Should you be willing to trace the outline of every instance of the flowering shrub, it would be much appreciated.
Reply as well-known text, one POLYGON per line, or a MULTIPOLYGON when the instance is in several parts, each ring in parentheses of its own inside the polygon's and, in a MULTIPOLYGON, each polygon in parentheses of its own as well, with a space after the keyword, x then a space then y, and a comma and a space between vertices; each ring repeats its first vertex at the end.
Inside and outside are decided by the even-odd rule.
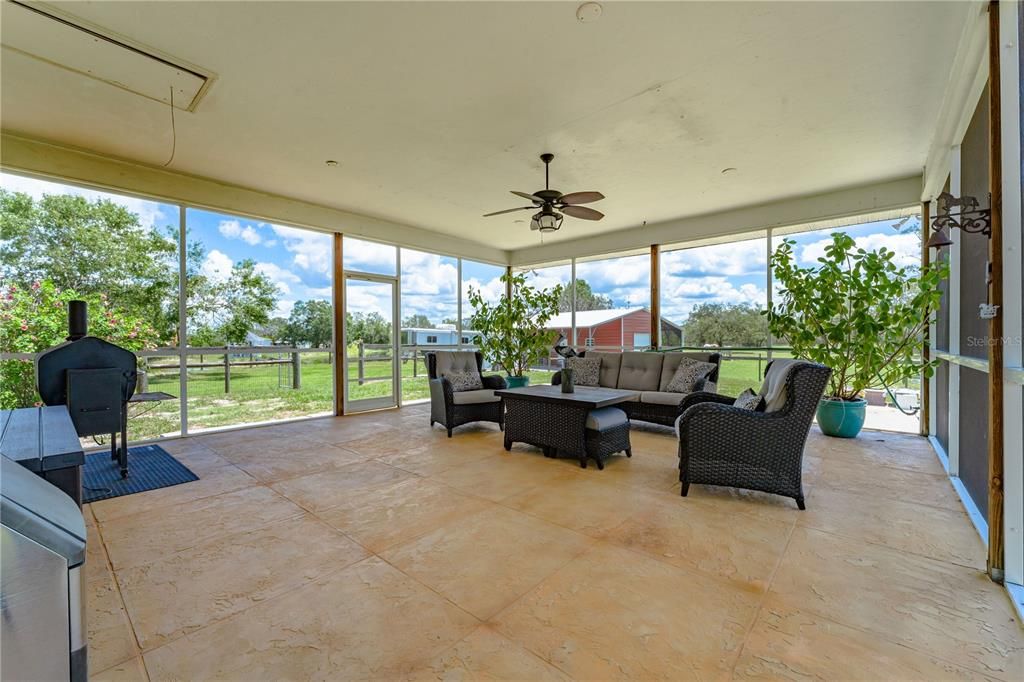
MULTIPOLYGON (((0 291, 0 353, 37 353, 63 342, 67 335, 67 301, 83 298, 71 290, 59 290, 47 279, 27 287, 11 285, 0 291)), ((137 316, 112 306, 105 295, 83 297, 89 303, 89 333, 131 350, 154 347, 158 336, 156 330, 137 316)), ((39 399, 35 389, 34 361, 29 359, 0 360, 0 408, 6 409, 36 405, 39 399)))

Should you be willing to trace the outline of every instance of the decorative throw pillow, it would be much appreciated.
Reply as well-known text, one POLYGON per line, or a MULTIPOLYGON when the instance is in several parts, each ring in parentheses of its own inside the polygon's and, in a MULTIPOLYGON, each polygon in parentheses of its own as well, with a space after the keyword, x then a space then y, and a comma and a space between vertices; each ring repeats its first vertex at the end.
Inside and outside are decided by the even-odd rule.
POLYGON ((682 358, 672 379, 666 387, 667 392, 682 393, 690 393, 695 391, 699 385, 703 383, 707 377, 717 366, 713 363, 702 362, 689 358, 682 358))
POLYGON ((574 370, 575 374, 574 380, 577 386, 586 386, 595 387, 599 386, 599 379, 601 362, 600 358, 594 358, 574 357, 566 359, 566 367, 574 370))
POLYGON ((459 392, 483 389, 483 384, 480 374, 475 372, 449 372, 444 375, 452 385, 453 392, 459 392))
POLYGON ((709 379, 706 379, 703 384, 698 390, 704 392, 713 393, 717 393, 717 384, 709 379))
POLYGON ((753 388, 748 388, 735 399, 734 406, 749 410, 758 410, 763 402, 763 397, 759 394, 754 392, 753 388))

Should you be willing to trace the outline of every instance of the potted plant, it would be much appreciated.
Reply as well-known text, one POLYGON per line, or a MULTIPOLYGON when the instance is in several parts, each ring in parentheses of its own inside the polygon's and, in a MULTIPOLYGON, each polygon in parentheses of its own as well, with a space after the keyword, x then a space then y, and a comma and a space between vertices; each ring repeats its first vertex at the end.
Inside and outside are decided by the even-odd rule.
POLYGON ((883 247, 875 252, 858 248, 852 236, 836 232, 816 267, 800 267, 796 261, 793 240, 785 240, 771 257, 771 266, 779 288, 766 313, 772 335, 787 340, 795 356, 832 367, 833 371, 826 394, 817 408, 818 424, 825 435, 854 438, 863 426, 866 406, 864 391, 880 382, 889 387, 909 379, 932 375, 936 362, 925 362, 919 353, 922 335, 940 301, 940 284, 948 269, 942 260, 925 268, 897 266, 894 252, 883 247))
POLYGON ((548 353, 558 333, 545 327, 547 323, 557 313, 562 289, 561 284, 550 290, 539 290, 527 283, 525 274, 512 274, 507 272, 500 278, 512 295, 494 303, 487 302, 479 289, 470 288, 469 301, 474 310, 471 322, 471 327, 481 335, 479 346, 484 356, 493 367, 503 369, 508 376, 507 384, 512 388, 525 386, 530 382, 526 373, 531 363, 548 353))

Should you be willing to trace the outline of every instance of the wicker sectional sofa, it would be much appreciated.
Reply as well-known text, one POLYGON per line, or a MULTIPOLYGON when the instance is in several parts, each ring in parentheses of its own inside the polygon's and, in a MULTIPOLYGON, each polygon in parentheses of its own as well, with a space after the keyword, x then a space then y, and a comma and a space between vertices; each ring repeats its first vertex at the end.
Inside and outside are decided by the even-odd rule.
MULTIPOLYGON (((601 359, 599 386, 633 391, 637 394, 633 399, 620 405, 630 419, 672 426, 681 413, 681 404, 688 394, 666 392, 666 387, 673 377, 682 358, 689 358, 705 362, 715 363, 716 367, 708 378, 706 385, 696 390, 715 392, 721 363, 721 354, 714 352, 605 352, 587 351, 583 357, 601 359)), ((560 384, 560 372, 555 372, 551 383, 560 384)))

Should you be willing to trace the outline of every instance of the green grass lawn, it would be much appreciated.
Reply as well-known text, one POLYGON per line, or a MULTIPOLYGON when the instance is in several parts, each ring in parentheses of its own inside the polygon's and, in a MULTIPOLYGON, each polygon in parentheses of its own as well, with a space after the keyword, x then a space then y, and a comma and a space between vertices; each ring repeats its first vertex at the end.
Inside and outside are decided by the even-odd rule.
MULTIPOLYGON (((328 353, 306 353, 302 355, 300 389, 291 388, 291 364, 248 367, 231 366, 230 392, 225 393, 224 372, 221 367, 191 368, 188 375, 188 407, 190 431, 241 424, 331 413, 333 409, 332 368, 328 353)), ((759 389, 767 359, 765 351, 731 351, 723 360, 718 386, 718 393, 735 396, 748 388, 759 389)), ((179 402, 175 401, 131 406, 130 439, 152 438, 161 434, 178 432, 179 426, 179 402)), ((358 385, 358 370, 354 362, 349 365, 349 400, 388 396, 391 391, 390 362, 367 362, 364 366, 364 384, 358 385)), ((425 366, 421 358, 415 364, 410 359, 400 362, 402 401, 407 402, 430 398, 425 366)), ((163 391, 176 396, 180 394, 178 368, 149 371, 148 391, 163 391)), ((528 373, 532 384, 550 384, 552 371, 535 370, 528 373)), ((204 356, 203 362, 213 364, 224 361, 222 356, 204 356)), ((158 358, 153 364, 175 364, 175 358, 158 358)), ((786 357, 785 352, 774 351, 772 357, 786 357)), ((199 363, 199 358, 193 357, 190 362, 199 363)))

